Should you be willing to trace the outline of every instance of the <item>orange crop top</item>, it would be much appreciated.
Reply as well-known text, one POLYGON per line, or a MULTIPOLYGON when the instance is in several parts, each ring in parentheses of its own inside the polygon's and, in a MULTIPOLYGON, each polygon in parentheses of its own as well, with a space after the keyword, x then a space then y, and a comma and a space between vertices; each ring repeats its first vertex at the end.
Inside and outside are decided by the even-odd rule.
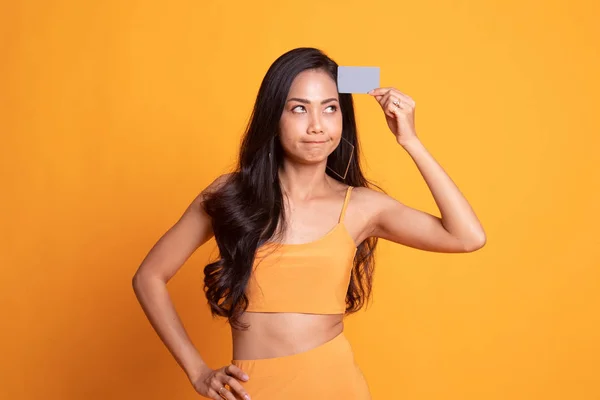
POLYGON ((258 249, 246 291, 249 303, 246 311, 265 312, 288 312, 326 314, 345 314, 346 305, 345 301, 357 248, 343 221, 352 187, 348 187, 338 222, 327 234, 316 240, 307 243, 295 244, 278 244, 274 250, 264 245, 258 249))

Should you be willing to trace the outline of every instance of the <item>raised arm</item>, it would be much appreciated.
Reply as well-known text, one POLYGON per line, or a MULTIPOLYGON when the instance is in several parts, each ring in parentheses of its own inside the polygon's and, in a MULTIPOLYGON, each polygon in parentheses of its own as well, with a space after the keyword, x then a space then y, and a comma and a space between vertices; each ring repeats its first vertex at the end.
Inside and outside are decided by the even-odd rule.
POLYGON ((441 218, 432 215, 407 206, 389 196, 374 192, 368 194, 372 197, 370 205, 374 212, 370 219, 370 230, 372 235, 424 250, 439 252, 471 252, 483 247, 486 241, 486 235, 480 222, 466 199, 448 175, 427 150, 418 138, 415 129, 415 101, 409 96, 393 88, 379 88, 369 92, 383 108, 387 123, 397 142, 412 158, 428 186, 441 213, 441 218))
MULTIPOLYGON (((462 253, 475 251, 485 245, 485 236, 476 226, 470 234, 464 235, 451 232, 444 224, 444 219, 408 206, 385 194, 368 189, 357 190, 357 191, 364 195, 361 203, 367 204, 370 210, 369 225, 366 236, 374 236, 421 250, 444 253, 462 253)), ((468 222, 462 222, 462 232, 469 232, 468 222)))

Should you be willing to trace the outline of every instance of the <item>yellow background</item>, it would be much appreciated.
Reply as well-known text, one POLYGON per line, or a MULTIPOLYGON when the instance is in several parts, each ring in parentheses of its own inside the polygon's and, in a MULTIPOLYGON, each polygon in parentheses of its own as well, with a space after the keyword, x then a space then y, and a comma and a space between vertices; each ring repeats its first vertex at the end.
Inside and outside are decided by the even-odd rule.
MULTIPOLYGON (((1 250, 0 298, 3 312, 0 399, 199 399, 144 317, 131 288, 131 277, 150 247, 173 224, 200 190, 232 165, 262 77, 276 57, 297 45, 321 47, 341 65, 381 66, 382 86, 394 86, 415 99, 417 132, 428 149, 454 179, 480 217, 489 239, 485 248, 473 254, 433 254, 382 241, 379 248, 373 305, 346 320, 346 331, 376 400, 600 399, 600 345, 599 134, 600 8, 596 1, 299 1, 58 1, 4 1, 0 7, 1 250)), ((366 173, 393 196, 414 207, 439 215, 426 185, 409 157, 395 142, 375 101, 367 96, 355 96, 366 173)), ((202 290, 202 269, 215 251, 214 239, 196 252, 168 287, 187 329, 207 362, 214 368, 227 364, 231 354, 231 340, 225 320, 211 320, 202 290)))

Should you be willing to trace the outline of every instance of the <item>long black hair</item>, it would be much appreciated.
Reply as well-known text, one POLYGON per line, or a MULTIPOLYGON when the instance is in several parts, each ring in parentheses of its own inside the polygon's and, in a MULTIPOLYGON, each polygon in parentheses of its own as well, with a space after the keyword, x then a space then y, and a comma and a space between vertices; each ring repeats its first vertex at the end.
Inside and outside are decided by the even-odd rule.
MULTIPOLYGON (((203 204, 207 214, 211 217, 213 230, 221 258, 205 266, 204 290, 213 316, 227 317, 232 327, 245 330, 249 326, 238 321, 240 316, 249 305, 245 290, 250 277, 257 249, 267 241, 280 238, 286 226, 282 192, 278 176, 278 170, 284 156, 278 137, 279 123, 291 85, 295 77, 303 71, 316 69, 325 71, 337 83, 338 64, 317 48, 296 48, 280 56, 269 68, 261 84, 251 116, 242 141, 236 169, 218 189, 206 196, 203 204)), ((351 186, 370 187, 375 186, 365 178, 360 168, 359 148, 353 102, 351 94, 338 94, 343 125, 341 142, 328 158, 327 165, 335 171, 343 171, 347 165, 351 149, 342 143, 345 139, 354 145, 354 154, 344 180, 326 168, 328 175, 337 180, 351 186)), ((358 246, 346 299, 346 314, 358 311, 371 296, 374 267, 374 252, 378 239, 370 236, 358 246)))

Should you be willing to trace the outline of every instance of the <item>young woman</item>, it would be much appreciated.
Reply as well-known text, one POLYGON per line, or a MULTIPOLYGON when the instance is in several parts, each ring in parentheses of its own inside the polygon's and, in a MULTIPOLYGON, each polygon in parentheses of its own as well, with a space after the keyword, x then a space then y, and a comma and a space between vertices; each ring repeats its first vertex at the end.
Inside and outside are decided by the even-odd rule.
POLYGON ((238 168, 233 173, 220 176, 197 196, 176 224, 165 233, 150 251, 134 276, 133 287, 144 311, 156 331, 200 395, 213 399, 370 399, 369 389, 343 332, 343 317, 360 309, 370 297, 374 264, 373 251, 379 238, 427 251, 444 252, 472 252, 484 246, 486 240, 484 230, 470 206, 459 190, 418 139, 414 124, 415 101, 395 88, 378 88, 369 93, 380 104, 396 144, 406 151, 415 163, 429 187, 441 213, 441 218, 409 207, 379 191, 373 190, 360 169, 359 146, 351 94, 339 94, 337 88, 337 64, 317 48, 297 48, 279 57, 269 69, 259 90, 252 116, 241 145, 238 168), (214 370, 207 366, 185 332, 168 294, 166 284, 196 249, 214 235, 219 249, 219 259, 205 267, 205 291, 212 314, 227 317, 232 329, 233 357, 231 364, 214 370))

